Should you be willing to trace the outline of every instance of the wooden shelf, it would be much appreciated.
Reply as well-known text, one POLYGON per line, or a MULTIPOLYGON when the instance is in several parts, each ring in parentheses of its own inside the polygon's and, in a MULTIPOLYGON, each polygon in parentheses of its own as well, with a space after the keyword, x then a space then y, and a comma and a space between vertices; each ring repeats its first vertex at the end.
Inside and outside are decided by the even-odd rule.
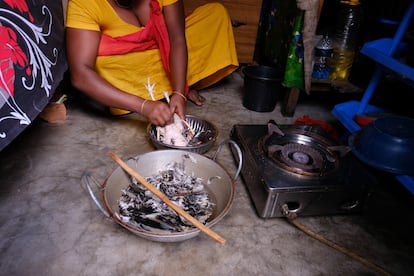
MULTIPOLYGON (((354 85, 347 80, 321 80, 313 79, 312 81, 311 92, 318 92, 341 93, 362 93, 363 91, 362 89, 354 85)), ((293 117, 299 97, 301 90, 297 88, 293 88, 287 91, 283 102, 281 111, 283 116, 288 117, 293 117)))

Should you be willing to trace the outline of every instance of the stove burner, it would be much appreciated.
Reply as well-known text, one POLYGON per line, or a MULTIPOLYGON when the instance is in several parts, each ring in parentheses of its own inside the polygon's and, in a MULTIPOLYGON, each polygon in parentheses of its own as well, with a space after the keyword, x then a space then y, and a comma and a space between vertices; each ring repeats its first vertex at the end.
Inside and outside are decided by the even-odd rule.
POLYGON ((321 153, 317 150, 312 147, 306 145, 300 144, 290 143, 282 146, 280 145, 275 145, 269 146, 268 151, 268 157, 278 164, 288 169, 298 173, 302 173, 306 172, 313 173, 317 173, 321 172, 324 164, 324 159, 321 153))
POLYGON ((318 177, 332 173, 339 167, 340 158, 342 147, 336 145, 326 137, 322 135, 318 128, 307 126, 292 126, 288 128, 279 129, 275 124, 268 123, 268 133, 259 140, 259 145, 270 160, 278 167, 284 170, 300 175, 305 175, 313 177, 318 177))

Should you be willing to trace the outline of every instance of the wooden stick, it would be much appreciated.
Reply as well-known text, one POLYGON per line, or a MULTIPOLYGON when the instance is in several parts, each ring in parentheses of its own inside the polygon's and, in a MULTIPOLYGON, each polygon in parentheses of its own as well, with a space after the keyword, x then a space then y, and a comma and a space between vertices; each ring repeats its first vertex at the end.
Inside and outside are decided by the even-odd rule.
POLYGON ((115 161, 129 174, 136 179, 155 195, 159 198, 171 208, 184 218, 213 239, 222 244, 226 243, 224 238, 223 238, 193 217, 184 210, 179 207, 170 200, 165 194, 160 191, 130 167, 123 161, 113 152, 109 152, 108 155, 115 161))

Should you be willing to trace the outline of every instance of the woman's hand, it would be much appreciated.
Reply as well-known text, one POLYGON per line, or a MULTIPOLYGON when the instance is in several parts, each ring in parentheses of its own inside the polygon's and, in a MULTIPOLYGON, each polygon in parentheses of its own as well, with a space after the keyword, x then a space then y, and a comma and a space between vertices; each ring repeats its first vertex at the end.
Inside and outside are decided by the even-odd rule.
POLYGON ((163 126, 171 122, 173 113, 170 107, 165 103, 160 101, 142 100, 141 107, 141 115, 147 117, 149 121, 155 125, 159 126, 163 126))
POLYGON ((170 109, 172 113, 176 113, 178 114, 180 118, 185 119, 186 103, 187 100, 183 94, 174 93, 171 98, 170 101, 170 109))

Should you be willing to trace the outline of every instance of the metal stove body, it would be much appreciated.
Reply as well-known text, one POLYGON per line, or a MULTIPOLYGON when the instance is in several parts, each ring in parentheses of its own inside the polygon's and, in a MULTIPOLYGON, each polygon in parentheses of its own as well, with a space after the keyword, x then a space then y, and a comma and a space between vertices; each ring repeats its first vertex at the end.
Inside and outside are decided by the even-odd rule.
MULTIPOLYGON (((283 125, 279 126, 269 121, 269 125, 234 125, 231 134, 231 139, 235 141, 241 149, 243 154, 243 167, 241 173, 243 179, 258 214, 261 218, 283 217, 284 213, 282 209, 283 205, 288 206, 289 212, 304 216, 354 213, 360 211, 368 194, 368 187, 375 182, 375 179, 355 157, 349 152, 349 148, 338 144, 318 125, 283 125)), ((238 158, 234 152, 234 159, 238 158)))

